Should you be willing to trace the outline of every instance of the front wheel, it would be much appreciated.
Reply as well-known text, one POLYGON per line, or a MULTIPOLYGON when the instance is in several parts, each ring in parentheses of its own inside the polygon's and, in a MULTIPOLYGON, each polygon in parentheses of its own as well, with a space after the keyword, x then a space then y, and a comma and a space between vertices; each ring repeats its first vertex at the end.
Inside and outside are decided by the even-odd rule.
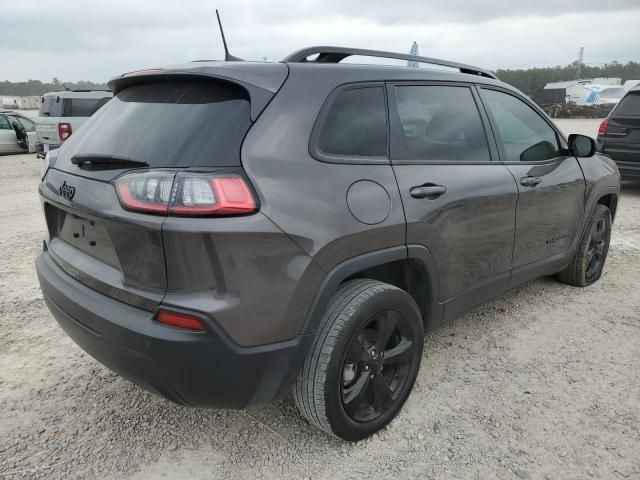
POLYGON ((611 212, 606 206, 598 204, 595 209, 575 254, 567 268, 558 274, 558 279, 563 282, 574 286, 583 287, 591 285, 601 277, 608 252, 611 232, 611 212))
POLYGON ((344 440, 355 441, 368 437, 388 424, 399 412, 410 393, 415 381, 421 362, 424 339, 423 323, 419 309, 409 294, 394 286, 373 280, 360 279, 344 283, 333 296, 321 323, 318 335, 294 387, 294 399, 301 413, 313 425, 344 440))

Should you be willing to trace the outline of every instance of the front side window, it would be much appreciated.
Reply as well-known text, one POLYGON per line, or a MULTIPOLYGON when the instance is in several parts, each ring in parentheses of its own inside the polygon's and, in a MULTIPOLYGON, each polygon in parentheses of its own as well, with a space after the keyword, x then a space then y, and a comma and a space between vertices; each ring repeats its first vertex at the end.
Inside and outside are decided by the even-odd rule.
POLYGON ((490 154, 482 121, 472 94, 468 87, 459 87, 425 85, 421 86, 397 86, 395 90, 398 116, 402 127, 400 147, 398 152, 394 152, 394 159, 441 161, 490 161, 490 154))
POLYGON ((506 157, 505 161, 514 162, 525 162, 542 161, 558 157, 561 154, 556 133, 546 121, 528 105, 514 96, 494 90, 483 89, 483 94, 498 130, 499 138, 502 143, 506 157))
POLYGON ((340 92, 331 104, 323 120, 317 141, 317 149, 324 154, 342 156, 385 157, 387 153, 387 137, 386 112, 384 92, 381 86, 353 88, 340 92))

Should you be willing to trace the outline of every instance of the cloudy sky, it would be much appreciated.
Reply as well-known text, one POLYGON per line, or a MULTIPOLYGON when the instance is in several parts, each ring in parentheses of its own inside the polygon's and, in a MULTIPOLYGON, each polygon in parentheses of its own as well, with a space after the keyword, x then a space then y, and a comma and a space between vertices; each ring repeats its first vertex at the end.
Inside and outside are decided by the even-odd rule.
POLYGON ((437 0, 329 0, 315 1, 293 0, 28 0, 14 1, 4 0, 0 9, 0 66, 0 80, 50 79, 103 81, 122 72, 198 59, 222 59, 223 52, 214 13, 216 7, 221 10, 228 42, 234 55, 247 59, 279 60, 291 51, 310 45, 335 45, 407 52, 414 40, 418 42, 421 55, 451 59, 491 69, 565 65, 576 59, 580 46, 585 46, 585 63, 600 64, 613 60, 624 62, 640 59, 640 0, 634 0, 437 0))

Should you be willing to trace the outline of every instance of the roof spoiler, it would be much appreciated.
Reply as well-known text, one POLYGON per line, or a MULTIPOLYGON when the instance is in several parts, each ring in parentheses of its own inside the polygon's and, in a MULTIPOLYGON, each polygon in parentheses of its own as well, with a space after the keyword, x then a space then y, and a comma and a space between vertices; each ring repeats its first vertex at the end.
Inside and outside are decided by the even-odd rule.
MULTIPOLYGON (((190 79, 211 80, 232 83, 246 90, 251 100, 251 118, 254 122, 262 111, 271 100, 284 80, 284 73, 281 79, 273 73, 269 76, 265 76, 262 83, 255 84, 241 78, 232 71, 226 71, 222 68, 219 73, 209 71, 197 67, 186 69, 154 69, 132 72, 111 79, 108 84, 115 96, 125 88, 135 85, 148 83, 190 79)), ((222 61, 221 66, 226 64, 222 61)))
POLYGON ((396 59, 403 60, 412 61, 454 68, 458 69, 462 73, 471 74, 494 79, 498 79, 492 72, 478 67, 440 59, 392 52, 362 49, 327 46, 315 46, 302 49, 292 53, 281 61, 288 63, 338 63, 350 56, 361 56, 396 59), (316 54, 319 56, 314 60, 309 62, 308 57, 316 54))

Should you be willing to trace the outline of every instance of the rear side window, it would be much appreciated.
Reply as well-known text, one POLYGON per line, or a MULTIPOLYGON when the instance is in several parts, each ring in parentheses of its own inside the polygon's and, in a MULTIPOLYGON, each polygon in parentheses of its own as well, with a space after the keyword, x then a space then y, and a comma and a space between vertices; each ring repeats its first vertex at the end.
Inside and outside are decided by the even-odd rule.
POLYGON ((110 97, 104 98, 65 98, 63 101, 63 110, 62 117, 88 117, 92 115, 102 106, 108 101, 110 97))
POLYGON ((4 115, 0 115, 0 130, 13 130, 12 126, 4 115))
POLYGON ((640 92, 635 93, 630 93, 621 100, 618 106, 615 110, 615 115, 628 116, 640 116, 640 92))
POLYGON ((560 156, 560 153, 557 136, 553 128, 537 113, 528 105, 519 99, 511 95, 493 90, 483 90, 483 94, 498 130, 499 138, 501 140, 506 157, 506 161, 513 162, 527 162, 548 160, 560 156))
POLYGON ((321 126, 317 140, 317 148, 321 154, 326 154, 331 156, 386 157, 387 153, 387 134, 385 96, 382 86, 351 88, 340 92, 333 100, 321 121, 321 126))
POLYGON ((486 137, 479 111, 469 88, 443 86, 426 85, 422 86, 399 86, 395 87, 397 110, 402 129, 400 134, 401 138, 398 152, 394 152, 394 159, 408 160, 459 161, 490 161, 490 155, 486 137))
POLYGON ((111 155, 146 162, 153 167, 239 166, 241 143, 251 124, 249 94, 242 88, 228 82, 203 80, 186 80, 132 86, 121 91, 85 123, 82 129, 72 135, 65 143, 65 151, 70 158, 75 155, 111 155))

